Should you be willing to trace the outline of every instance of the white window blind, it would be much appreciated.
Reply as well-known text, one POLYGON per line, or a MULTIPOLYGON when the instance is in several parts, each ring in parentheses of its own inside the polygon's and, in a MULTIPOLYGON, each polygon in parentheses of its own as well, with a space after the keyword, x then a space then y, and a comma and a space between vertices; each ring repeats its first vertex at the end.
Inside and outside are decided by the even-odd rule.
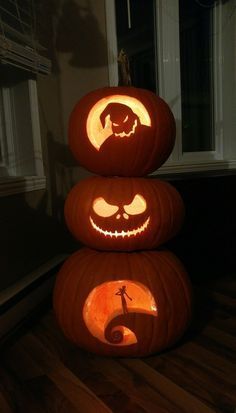
POLYGON ((46 74, 50 73, 51 67, 51 61, 44 56, 45 49, 37 42, 36 33, 36 2, 33 0, 0 0, 0 63, 16 66, 22 69, 32 71, 36 73, 42 73, 46 74))

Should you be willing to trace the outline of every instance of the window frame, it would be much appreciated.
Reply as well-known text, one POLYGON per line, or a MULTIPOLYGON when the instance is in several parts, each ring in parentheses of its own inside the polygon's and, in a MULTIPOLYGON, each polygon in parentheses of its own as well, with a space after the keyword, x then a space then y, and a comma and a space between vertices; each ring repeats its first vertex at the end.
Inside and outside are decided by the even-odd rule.
MULTIPOLYGON (((224 40, 222 32, 223 25, 227 14, 227 7, 221 3, 217 4, 212 11, 213 15, 214 38, 213 39, 213 58, 214 62, 213 69, 214 99, 214 121, 215 151, 188 152, 182 153, 181 96, 180 50, 179 43, 179 7, 178 0, 156 0, 156 33, 158 84, 158 93, 170 106, 176 120, 176 142, 173 150, 169 158, 163 166, 152 174, 162 174, 218 170, 236 169, 236 147, 232 144, 233 137, 226 134, 224 124, 224 111, 223 104, 227 106, 227 99, 223 91, 223 44, 224 40), (233 148, 233 152, 229 150, 229 146, 233 148)), ((107 41, 108 49, 108 60, 109 86, 116 86, 118 83, 118 71, 116 59, 117 53, 116 25, 115 12, 115 0, 106 0, 107 41)))
POLYGON ((9 0, 2 8, 0 18, 0 56, 1 74, 0 97, 0 196, 3 196, 46 188, 46 179, 44 171, 40 125, 39 108, 37 89, 39 75, 49 75, 51 71, 51 62, 47 55, 47 47, 41 45, 38 40, 39 34, 39 26, 36 17, 41 16, 41 10, 32 2, 16 2, 9 0))
POLYGON ((0 125, 2 129, 5 129, 5 142, 1 142, 3 146, 3 160, 1 161, 0 168, 5 170, 6 175, 0 176, 0 196, 6 196, 14 194, 36 190, 45 189, 46 187, 46 178, 44 173, 44 169, 42 151, 40 125, 37 86, 37 80, 32 78, 24 80, 27 85, 24 99, 26 99, 30 109, 29 117, 30 129, 30 137, 33 148, 31 161, 33 166, 33 174, 24 174, 24 168, 20 169, 15 167, 19 162, 22 155, 22 151, 19 151, 19 137, 17 137, 15 132, 17 127, 17 124, 14 118, 14 112, 12 109, 13 105, 10 87, 1 86, 4 119, 3 120, 3 124, 0 125))

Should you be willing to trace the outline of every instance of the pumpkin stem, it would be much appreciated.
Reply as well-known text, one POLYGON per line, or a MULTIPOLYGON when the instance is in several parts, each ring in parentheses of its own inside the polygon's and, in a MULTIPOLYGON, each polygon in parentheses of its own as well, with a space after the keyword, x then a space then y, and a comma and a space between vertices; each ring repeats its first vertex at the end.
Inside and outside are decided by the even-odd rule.
POLYGON ((118 61, 119 79, 119 85, 122 86, 130 86, 132 85, 130 72, 130 68, 129 59, 127 54, 124 49, 121 49, 119 53, 117 61, 118 61))

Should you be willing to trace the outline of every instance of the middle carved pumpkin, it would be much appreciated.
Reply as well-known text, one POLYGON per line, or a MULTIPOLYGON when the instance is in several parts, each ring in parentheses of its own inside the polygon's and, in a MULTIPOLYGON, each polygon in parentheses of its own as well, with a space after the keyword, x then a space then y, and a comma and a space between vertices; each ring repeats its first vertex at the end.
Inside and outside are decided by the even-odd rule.
POLYGON ((118 177, 112 178, 95 176, 82 180, 72 188, 67 197, 65 204, 65 217, 68 228, 74 236, 84 244, 92 248, 103 250, 128 251, 155 248, 176 235, 182 225, 184 214, 184 204, 177 190, 168 183, 157 179, 133 178, 124 178, 118 177))

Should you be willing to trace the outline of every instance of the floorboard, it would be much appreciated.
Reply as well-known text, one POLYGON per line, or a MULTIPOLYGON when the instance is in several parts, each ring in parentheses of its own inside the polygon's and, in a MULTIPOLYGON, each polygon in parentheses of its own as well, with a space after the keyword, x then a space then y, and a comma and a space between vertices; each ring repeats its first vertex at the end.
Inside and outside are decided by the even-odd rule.
POLYGON ((236 374, 235 359, 236 342, 235 338, 236 328, 236 301, 235 297, 236 283, 232 276, 206 283, 195 287, 195 299, 196 305, 194 318, 191 327, 180 342, 173 348, 160 354, 138 359, 101 357, 91 354, 76 347, 65 338, 58 327, 52 310, 47 311, 32 325, 20 332, 8 346, 4 346, 1 357, 0 376, 0 413, 77 413, 117 413, 236 413, 236 374))

